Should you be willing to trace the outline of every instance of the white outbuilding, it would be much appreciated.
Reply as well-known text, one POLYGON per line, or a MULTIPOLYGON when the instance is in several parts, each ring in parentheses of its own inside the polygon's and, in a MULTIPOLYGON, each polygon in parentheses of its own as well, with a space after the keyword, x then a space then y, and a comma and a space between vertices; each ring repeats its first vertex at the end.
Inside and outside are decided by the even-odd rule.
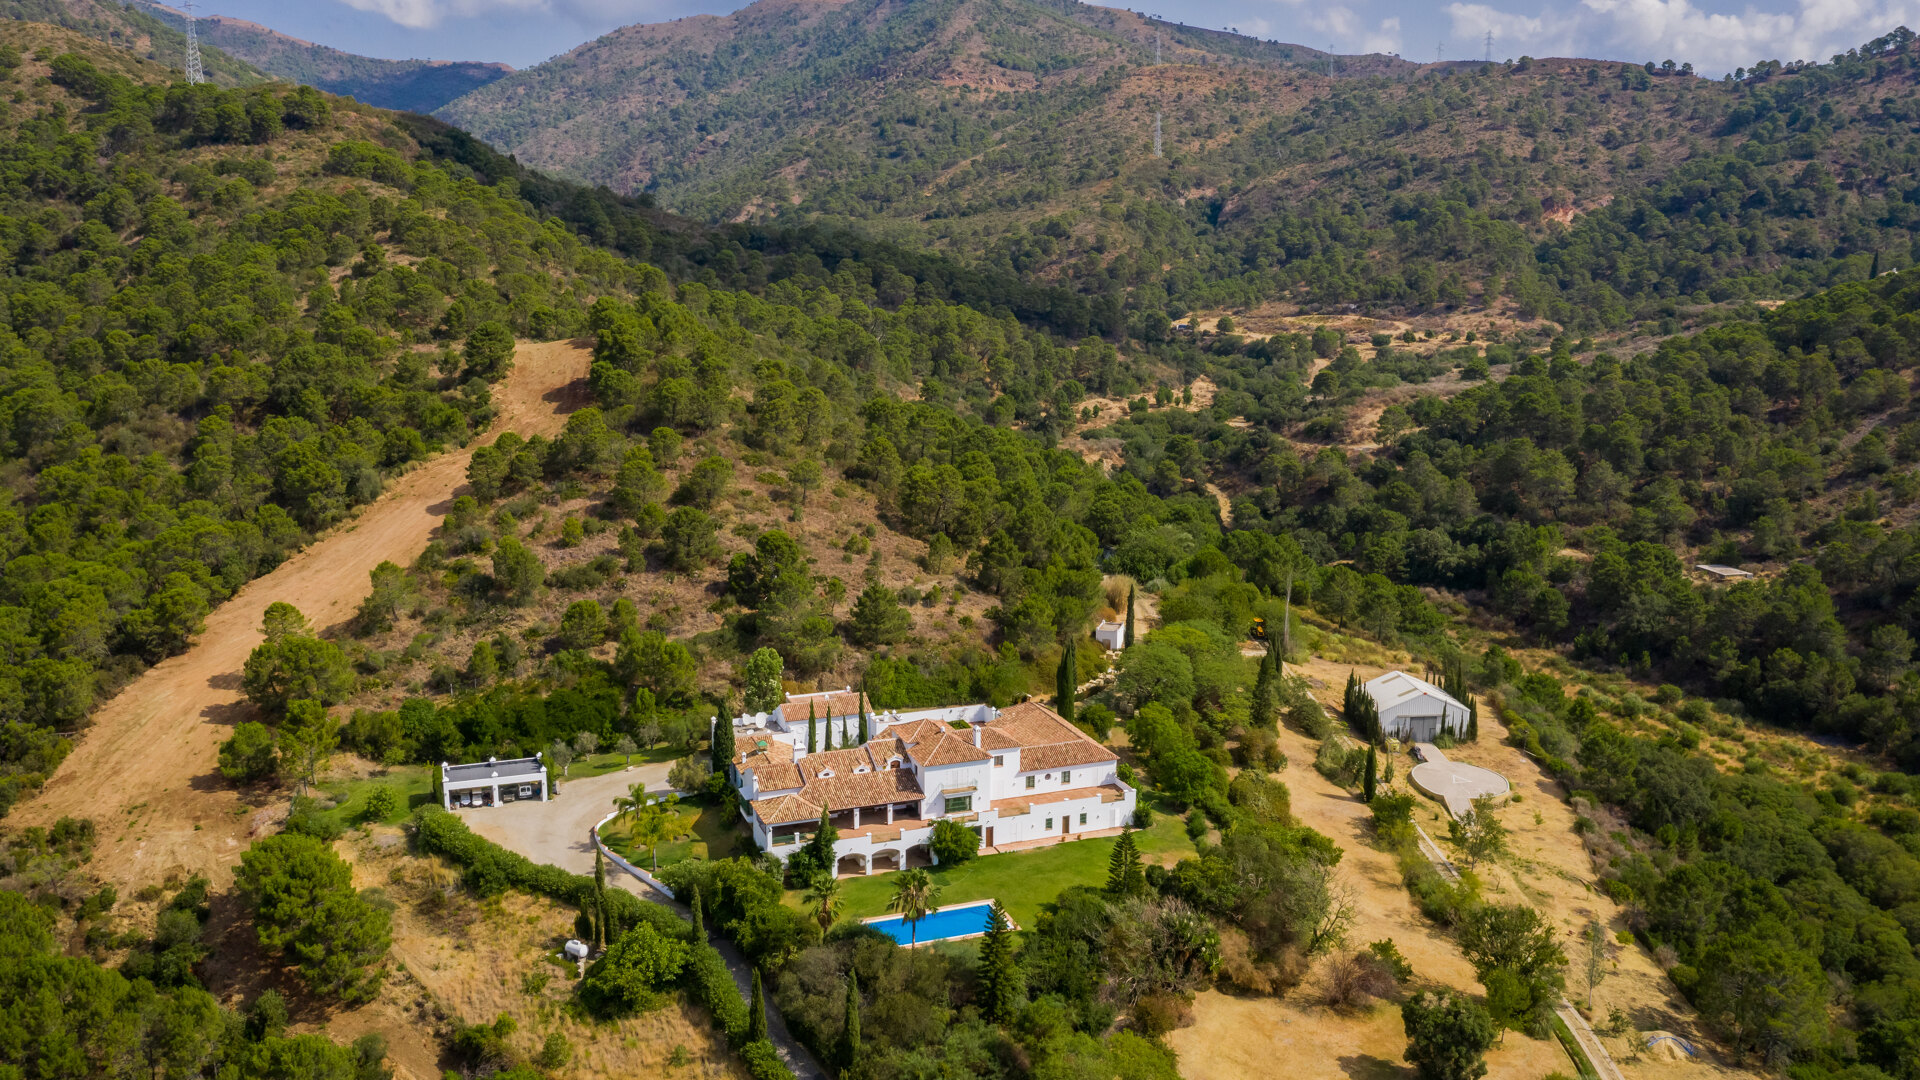
POLYGON ((443 762, 441 766, 441 788, 444 808, 497 806, 505 802, 524 800, 547 801, 547 769, 539 753, 529 758, 505 759, 490 758, 485 762, 458 765, 443 762))
POLYGON ((1125 623, 1119 621, 1107 620, 1099 623, 1094 630, 1093 638, 1110 651, 1122 651, 1128 646, 1125 623))
POLYGON ((1469 715, 1467 706, 1431 683, 1400 671, 1393 671, 1366 682, 1363 688, 1376 704, 1383 734, 1409 742, 1431 742, 1445 729, 1457 734, 1465 732, 1469 715))

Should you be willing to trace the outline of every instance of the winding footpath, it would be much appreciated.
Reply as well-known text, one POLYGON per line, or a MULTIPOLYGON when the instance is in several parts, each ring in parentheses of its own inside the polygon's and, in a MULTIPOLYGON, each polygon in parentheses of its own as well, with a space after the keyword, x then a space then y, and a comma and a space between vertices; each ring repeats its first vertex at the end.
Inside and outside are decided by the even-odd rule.
POLYGON ((20 824, 47 825, 64 816, 93 818, 99 833, 92 870, 123 889, 174 874, 207 874, 219 888, 226 885, 242 850, 271 823, 215 772, 218 744, 254 713, 240 686, 244 661, 261 639, 260 621, 272 601, 292 602, 320 629, 337 627, 349 618, 371 589, 369 572, 383 560, 409 566, 424 550, 463 482, 471 452, 506 430, 552 435, 563 429, 567 414, 590 401, 585 381, 592 355, 583 340, 520 345, 512 374, 493 391, 499 414, 488 435, 427 461, 393 481, 382 496, 216 608, 189 649, 152 667, 97 710, 71 753, 40 792, 13 812, 20 824))

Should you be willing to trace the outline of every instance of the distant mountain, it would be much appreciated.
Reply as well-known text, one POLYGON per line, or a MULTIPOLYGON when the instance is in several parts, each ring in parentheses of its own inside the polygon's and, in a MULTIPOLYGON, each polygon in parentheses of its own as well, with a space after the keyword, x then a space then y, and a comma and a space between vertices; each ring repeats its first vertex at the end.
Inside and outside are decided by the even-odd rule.
MULTIPOLYGON (((106 0, 0 0, 0 19, 50 24, 129 50, 138 57, 178 71, 184 69, 186 38, 177 24, 177 12, 171 22, 153 10, 119 4, 106 0)), ((202 67, 211 82, 225 86, 251 85, 269 81, 270 76, 215 46, 203 42, 202 67)))
MULTIPOLYGON (((198 32, 201 40, 274 76, 304 84, 379 107, 428 114, 451 101, 514 72, 506 64, 468 61, 387 60, 362 56, 284 35, 257 23, 214 14, 199 19, 198 32)), ((171 8, 145 0, 135 0, 158 19, 177 27, 184 17, 171 8)))
POLYGON ((1920 57, 1911 35, 1899 30, 1820 66, 1765 62, 1736 81, 1696 79, 1688 68, 1575 59, 1417 65, 1395 57, 1342 57, 1063 0, 763 0, 730 15, 627 27, 453 101, 437 114, 532 166, 623 192, 651 193, 663 208, 705 221, 841 226, 1073 291, 1136 316, 1143 332, 1165 312, 1265 304, 1412 311, 1493 308, 1585 329, 1674 319, 1679 308, 1794 296, 1911 260, 1920 236, 1920 182, 1911 148, 1920 57))
MULTIPOLYGON (((689 212, 720 216, 759 212, 782 201, 819 195, 873 208, 875 194, 891 205, 898 196, 848 185, 875 155, 940 171, 1011 138, 1048 142, 1059 126, 1092 122, 1109 96, 1154 62, 1156 33, 1167 63, 1302 72, 1329 67, 1330 57, 1315 50, 1153 22, 1130 12, 1060 0, 764 0, 731 14, 629 26, 453 102, 439 115, 540 166, 621 190, 652 189, 689 212)), ((1387 56, 1345 58, 1350 73, 1413 70, 1415 66, 1387 56)), ((1133 135, 1145 134, 1136 114, 1133 135)))

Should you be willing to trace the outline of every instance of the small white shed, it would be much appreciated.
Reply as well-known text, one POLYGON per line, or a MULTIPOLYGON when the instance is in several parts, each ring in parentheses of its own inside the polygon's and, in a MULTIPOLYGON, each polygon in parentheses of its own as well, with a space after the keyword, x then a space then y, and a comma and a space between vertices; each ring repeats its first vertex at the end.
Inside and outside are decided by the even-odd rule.
POLYGON ((1432 684, 1404 672, 1393 671, 1364 683, 1364 689, 1377 705, 1382 733, 1410 742, 1432 742, 1444 728, 1458 734, 1465 731, 1468 720, 1467 706, 1432 684))
POLYGON ((1121 651, 1127 647, 1125 623, 1117 621, 1101 621, 1094 630, 1094 638, 1110 651, 1121 651))

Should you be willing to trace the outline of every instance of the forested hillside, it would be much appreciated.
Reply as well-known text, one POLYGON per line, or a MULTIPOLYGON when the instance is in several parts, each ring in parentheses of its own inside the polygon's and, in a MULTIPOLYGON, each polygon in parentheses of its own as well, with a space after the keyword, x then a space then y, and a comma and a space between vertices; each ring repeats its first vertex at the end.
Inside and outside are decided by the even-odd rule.
MULTIPOLYGON (((185 33, 165 18, 112 0, 5 0, 0 3, 0 19, 58 26, 133 52, 137 56, 178 72, 185 70, 185 33)), ((223 86, 250 85, 270 80, 268 75, 202 40, 203 70, 210 81, 223 86)))
POLYGON ((1788 68, 1769 62, 1726 82, 1697 79, 1684 69, 1573 60, 1435 65, 1328 63, 1322 54, 1156 24, 1128 13, 1022 0, 955 0, 906 8, 779 1, 726 16, 629 27, 452 103, 441 114, 531 163, 622 190, 653 192, 667 207, 703 219, 855 222, 884 236, 917 237, 1005 270, 1116 298, 1144 335, 1168 312, 1284 300, 1318 311, 1351 302, 1399 312, 1504 307, 1590 331, 1662 319, 1691 306, 1796 295, 1910 260, 1907 104, 1916 91, 1909 35, 1898 32, 1826 65, 1788 68), (1162 116, 1166 157, 1152 156, 1154 116, 1162 116), (1164 34, 1163 64, 1153 64, 1154 34, 1164 34))
MULTIPOLYGON (((382 108, 428 114, 451 101, 512 72, 505 64, 455 60, 393 60, 362 56, 280 34, 256 23, 215 14, 198 19, 197 32, 201 42, 275 77, 310 86, 382 108)), ((162 6, 141 0, 154 20, 178 28, 182 18, 162 6)))
POLYGON ((630 289, 636 269, 518 213, 505 193, 450 172, 410 165, 408 139, 378 114, 349 110, 310 89, 278 85, 245 91, 173 85, 125 52, 51 27, 0 23, 8 45, 6 79, 27 98, 2 120, 11 150, 0 192, 5 247, 6 357, 0 376, 6 498, 0 514, 0 616, 6 628, 0 659, 0 712, 9 727, 6 802, 52 766, 94 702, 188 641, 209 606, 380 491, 384 478, 442 447, 463 442, 490 419, 488 382, 499 377, 515 334, 555 338, 585 325, 580 292, 630 289), (485 233, 457 222, 488 220, 485 233))

